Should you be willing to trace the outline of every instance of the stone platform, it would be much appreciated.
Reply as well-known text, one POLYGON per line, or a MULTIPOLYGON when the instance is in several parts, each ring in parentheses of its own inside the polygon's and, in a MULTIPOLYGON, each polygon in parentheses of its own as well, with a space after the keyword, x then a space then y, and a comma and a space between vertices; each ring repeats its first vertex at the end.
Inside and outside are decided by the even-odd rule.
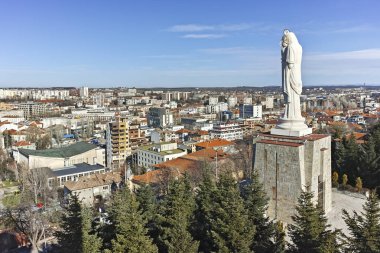
POLYGON ((268 209, 268 216, 273 219, 280 220, 286 223, 292 223, 291 216, 295 214, 295 206, 302 190, 307 190, 313 192, 315 203, 319 202, 323 207, 326 213, 331 209, 331 138, 329 135, 313 134, 308 134, 300 137, 270 134, 262 134, 257 138, 256 145, 254 163, 254 169, 258 174, 261 182, 263 183, 265 192, 269 198, 268 209))

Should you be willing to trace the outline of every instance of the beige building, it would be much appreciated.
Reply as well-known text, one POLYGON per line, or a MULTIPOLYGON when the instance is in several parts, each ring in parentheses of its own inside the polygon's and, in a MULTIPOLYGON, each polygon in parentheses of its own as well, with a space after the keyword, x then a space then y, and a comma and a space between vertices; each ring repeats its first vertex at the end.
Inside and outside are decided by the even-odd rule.
POLYGON ((105 165, 105 150, 95 145, 84 142, 79 142, 69 146, 61 148, 53 149, 39 150, 23 149, 19 149, 18 162, 20 164, 24 164, 30 169, 38 168, 43 167, 49 167, 50 169, 54 169, 71 166, 75 164, 86 163, 91 165, 98 164, 105 165))
POLYGON ((107 140, 107 168, 117 169, 121 168, 125 163, 126 159, 131 153, 130 141, 129 134, 129 124, 127 118, 123 118, 117 115, 115 121, 108 123, 106 136, 107 140))
POLYGON ((81 202, 86 205, 91 205, 95 203, 96 199, 102 199, 106 198, 111 195, 112 191, 114 191, 119 188, 119 185, 122 180, 120 174, 113 172, 101 174, 93 174, 89 176, 85 176, 81 177, 76 181, 67 181, 64 185, 64 195, 67 199, 71 194, 76 194, 81 202))
POLYGON ((331 210, 331 137, 327 135, 313 134, 297 137, 264 134, 259 136, 256 145, 256 152, 254 160, 254 169, 258 172, 260 179, 269 198, 268 209, 268 214, 270 218, 282 221, 288 223, 292 222, 291 216, 295 214, 295 207, 302 190, 314 193, 314 203, 320 203, 326 213, 331 210))

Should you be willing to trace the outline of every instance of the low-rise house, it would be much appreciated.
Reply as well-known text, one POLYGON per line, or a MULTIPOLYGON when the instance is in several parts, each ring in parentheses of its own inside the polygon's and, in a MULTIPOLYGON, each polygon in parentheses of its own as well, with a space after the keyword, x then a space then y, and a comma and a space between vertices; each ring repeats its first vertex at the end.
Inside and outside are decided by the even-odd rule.
POLYGON ((95 174, 80 178, 76 181, 69 181, 64 184, 64 197, 67 199, 70 195, 75 194, 82 203, 86 205, 90 205, 94 204, 98 200, 103 199, 109 197, 113 191, 116 191, 119 187, 122 179, 119 173, 109 172, 110 173, 99 174, 95 174))

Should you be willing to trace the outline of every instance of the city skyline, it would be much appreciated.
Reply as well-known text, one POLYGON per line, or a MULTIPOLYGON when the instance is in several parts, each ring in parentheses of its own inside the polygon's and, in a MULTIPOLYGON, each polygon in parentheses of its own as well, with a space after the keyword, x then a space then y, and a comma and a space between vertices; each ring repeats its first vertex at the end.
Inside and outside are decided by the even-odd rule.
POLYGON ((70 86, 109 87, 126 86, 143 88, 147 87, 238 86, 280 86, 280 64, 279 45, 283 28, 288 28, 297 33, 304 49, 303 80, 305 86, 337 84, 379 84, 380 50, 378 43, 380 38, 379 19, 376 12, 380 4, 375 1, 346 1, 307 3, 300 1, 287 2, 282 5, 274 1, 255 3, 248 1, 217 1, 206 4, 199 0, 189 3, 174 1, 157 2, 151 1, 141 1, 131 4, 126 2, 76 1, 55 2, 43 1, 0 2, 0 23, 2 31, 2 48, 0 52, 0 87, 29 87, 70 86))

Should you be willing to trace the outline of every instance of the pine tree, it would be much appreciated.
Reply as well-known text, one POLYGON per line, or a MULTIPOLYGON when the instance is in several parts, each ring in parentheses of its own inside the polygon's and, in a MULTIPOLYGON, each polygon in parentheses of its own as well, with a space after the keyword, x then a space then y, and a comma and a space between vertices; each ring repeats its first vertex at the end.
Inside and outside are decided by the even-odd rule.
POLYGON ((380 158, 376 152, 376 147, 375 138, 371 135, 369 135, 368 140, 365 144, 361 145, 360 154, 360 176, 365 180, 367 187, 372 187, 374 188, 379 185, 379 177, 376 175, 379 168, 379 160, 380 158))
POLYGON ((254 237, 252 241, 251 249, 256 252, 262 252, 264 253, 269 251, 273 243, 272 244, 271 238, 274 232, 273 224, 265 214, 267 209, 268 200, 266 194, 263 189, 263 187, 259 180, 257 173, 253 173, 252 180, 251 184, 246 184, 241 187, 241 195, 244 201, 245 209, 248 210, 248 217, 251 223, 252 228, 256 228, 256 231, 261 231, 254 234, 254 237))
POLYGON ((200 242, 199 252, 208 252, 215 251, 215 247, 211 239, 211 226, 210 222, 211 214, 214 208, 214 197, 216 194, 217 189, 215 183, 212 179, 210 169, 204 168, 202 175, 202 180, 199 186, 198 195, 197 193, 196 199, 197 209, 195 213, 195 221, 196 223, 193 227, 193 231, 194 238, 200 242))
POLYGON ((355 210, 351 217, 346 210, 343 210, 343 217, 347 225, 351 235, 347 237, 348 248, 349 252, 357 253, 356 252, 376 253, 380 252, 380 212, 379 201, 375 193, 371 193, 365 204, 363 206, 364 211, 359 215, 355 210))
POLYGON ((195 201, 188 178, 185 175, 185 178, 170 182, 168 194, 165 197, 160 207, 160 213, 158 220, 160 235, 159 234, 160 247, 163 252, 175 253, 187 253, 198 252, 199 242, 195 241, 189 231, 191 223, 193 222, 195 207, 195 201))
POLYGON ((55 233, 58 243, 60 247, 60 252, 66 253, 81 253, 82 245, 82 229, 80 224, 82 224, 81 215, 81 205, 77 195, 71 195, 68 208, 62 216, 60 222, 60 229, 55 233))
MULTIPOLYGON (((286 242, 285 237, 286 235, 283 224, 283 223, 279 221, 274 224, 274 227, 273 244, 271 247, 269 251, 269 252, 274 253, 285 253, 286 251, 286 242)), ((255 251, 258 252, 260 251, 255 251)))
MULTIPOLYGON (((219 182, 217 182, 215 190, 211 190, 211 195, 200 192, 199 194, 204 201, 206 199, 206 207, 200 206, 200 210, 204 211, 202 220, 207 224, 203 228, 207 228, 205 240, 210 242, 209 251, 226 252, 251 252, 250 248, 254 234, 254 229, 249 221, 247 209, 246 210, 237 185, 231 175, 221 175, 219 182)), ((201 188, 201 191, 204 190, 208 191, 209 189, 201 188)), ((202 205, 202 200, 198 202, 202 205)))
POLYGON ((361 154, 361 163, 363 163, 365 168, 370 171, 372 172, 376 170, 378 166, 377 162, 378 162, 379 159, 377 154, 376 151, 376 146, 375 139, 373 136, 369 135, 368 140, 365 144, 362 145, 363 148, 361 154))
POLYGON ((332 148, 333 148, 332 158, 333 164, 333 168, 341 173, 343 172, 343 168, 345 167, 345 156, 346 158, 345 151, 345 147, 343 144, 345 137, 342 138, 344 138, 342 142, 338 142, 338 141, 333 142, 332 148))
POLYGON ((298 200, 298 204, 296 207, 296 215, 292 216, 293 224, 289 224, 288 229, 292 244, 289 245, 289 252, 296 253, 306 252, 311 253, 328 253, 339 252, 340 247, 337 242, 337 236, 338 232, 329 230, 330 225, 327 224, 327 220, 322 209, 312 203, 313 194, 309 192, 302 192, 298 200))
POLYGON ((152 188, 150 185, 146 185, 139 188, 136 193, 136 198, 139 203, 139 209, 143 212, 144 216, 149 217, 153 216, 156 210, 157 205, 156 204, 156 197, 152 188))
POLYGON ((351 185, 354 185, 354 179, 358 176, 359 158, 359 147, 357 143, 356 144, 356 139, 354 133, 351 133, 350 138, 344 142, 345 150, 345 166, 344 168, 348 177, 350 181, 349 181, 351 185))
POLYGON ((147 236, 148 231, 145 227, 146 221, 144 220, 135 197, 130 193, 129 189, 123 189, 123 190, 115 194, 110 207, 110 220, 112 223, 114 228, 115 236, 112 240, 112 252, 121 253, 121 252, 138 253, 140 252, 153 253, 157 252, 157 247, 152 243, 152 239, 147 236))
POLYGON ((101 247, 102 245, 102 241, 97 235, 97 234, 92 231, 92 211, 88 208, 83 207, 81 212, 82 226, 82 253, 93 253, 100 252, 101 247))

